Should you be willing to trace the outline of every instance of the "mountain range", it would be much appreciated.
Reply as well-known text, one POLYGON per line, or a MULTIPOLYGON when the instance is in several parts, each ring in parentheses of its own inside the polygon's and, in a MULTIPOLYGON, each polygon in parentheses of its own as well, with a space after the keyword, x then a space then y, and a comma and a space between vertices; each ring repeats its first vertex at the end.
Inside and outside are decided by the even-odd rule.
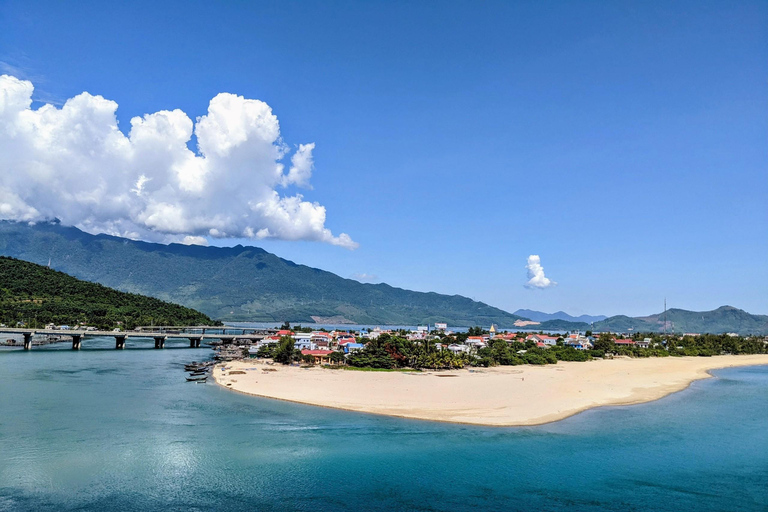
POLYGON ((562 320, 570 322, 582 322, 587 323, 598 322, 604 320, 609 317, 602 315, 586 315, 586 314, 575 317, 562 311, 558 311, 554 313, 548 313, 527 309, 519 309, 512 314, 514 314, 536 322, 543 322, 551 320, 562 320))
MULTIPOLYGON (((371 284, 343 278, 332 273, 286 260, 257 247, 213 247, 149 243, 105 235, 92 235, 73 227, 65 227, 56 222, 33 224, 0 221, 0 254, 44 265, 84 280, 96 282, 122 291, 151 296, 198 310, 221 321, 352 323, 382 325, 412 325, 445 322, 452 326, 496 325, 502 328, 513 328, 517 320, 532 320, 541 322, 528 328, 547 330, 585 330, 623 332, 662 332, 665 328, 663 313, 643 317, 615 316, 610 317, 588 316, 574 317, 562 312, 550 314, 521 309, 513 313, 461 296, 410 291, 385 284, 371 284)), ((671 332, 768 334, 768 316, 751 314, 732 306, 724 306, 712 311, 700 312, 672 308, 666 312, 666 331, 671 332)))
POLYGON ((463 296, 410 291, 383 284, 368 284, 340 277, 332 273, 292 262, 256 247, 212 247, 176 244, 165 245, 131 240, 107 235, 93 235, 55 222, 32 224, 1 221, 0 226, 0 254, 46 265, 81 279, 97 282, 119 290, 147 295, 191 307, 221 321, 352 323, 392 325, 411 325, 444 322, 460 326, 485 325, 512 326, 520 317, 463 296))

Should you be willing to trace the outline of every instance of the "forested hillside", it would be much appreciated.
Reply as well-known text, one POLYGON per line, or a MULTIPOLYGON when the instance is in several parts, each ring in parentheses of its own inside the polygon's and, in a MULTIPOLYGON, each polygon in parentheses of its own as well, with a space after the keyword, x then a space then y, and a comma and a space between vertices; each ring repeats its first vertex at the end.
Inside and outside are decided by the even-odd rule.
POLYGON ((120 322, 128 329, 138 325, 209 325, 213 320, 198 311, 150 297, 117 291, 99 284, 83 281, 43 266, 7 257, 0 257, 0 322, 15 327, 18 321, 32 327, 41 327, 48 323, 73 325, 79 322, 102 329, 113 329, 120 322))
POLYGON ((100 283, 120 290, 148 295, 191 307, 223 321, 312 322, 314 317, 335 317, 354 323, 400 325, 446 322, 453 326, 491 325, 510 327, 521 317, 463 296, 416 292, 381 284, 364 284, 329 272, 288 261, 257 247, 210 247, 148 243, 104 235, 93 235, 54 223, 42 223, 32 226, 24 223, 0 222, 0 254, 42 264, 51 260, 51 267, 79 278, 100 283))

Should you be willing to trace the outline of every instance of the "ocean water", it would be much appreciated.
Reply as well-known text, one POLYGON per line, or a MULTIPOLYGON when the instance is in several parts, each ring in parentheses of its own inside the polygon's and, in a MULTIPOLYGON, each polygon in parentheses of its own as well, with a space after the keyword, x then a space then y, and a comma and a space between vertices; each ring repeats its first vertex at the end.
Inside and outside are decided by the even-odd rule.
POLYGON ((212 384, 187 383, 181 364, 211 354, 205 349, 192 350, 170 341, 164 351, 147 348, 150 344, 129 340, 126 351, 115 351, 113 339, 84 342, 84 350, 73 352, 67 344, 25 351, 0 350, 0 510, 80 511, 383 510, 441 510, 730 511, 768 511, 768 366, 718 370, 715 378, 697 382, 686 390, 649 404, 594 409, 553 424, 520 428, 486 428, 406 420, 305 406, 239 395, 212 384))

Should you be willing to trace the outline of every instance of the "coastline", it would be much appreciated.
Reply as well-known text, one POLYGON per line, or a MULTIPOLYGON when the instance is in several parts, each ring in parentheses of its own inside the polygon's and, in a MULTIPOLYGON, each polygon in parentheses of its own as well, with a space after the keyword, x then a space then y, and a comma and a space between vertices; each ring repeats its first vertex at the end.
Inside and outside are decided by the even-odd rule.
POLYGON ((305 368, 267 364, 263 361, 253 360, 215 365, 212 375, 216 383, 227 389, 250 395, 310 405, 412 419, 487 426, 531 426, 557 421, 594 407, 638 404, 653 401, 685 389, 694 381, 711 377, 710 370, 740 366, 768 365, 768 354, 701 357, 675 357, 638 359, 622 358, 584 362, 560 362, 556 365, 536 366, 505 366, 466 370, 407 372, 360 372, 337 369, 305 368), (232 375, 230 371, 245 372, 232 375))

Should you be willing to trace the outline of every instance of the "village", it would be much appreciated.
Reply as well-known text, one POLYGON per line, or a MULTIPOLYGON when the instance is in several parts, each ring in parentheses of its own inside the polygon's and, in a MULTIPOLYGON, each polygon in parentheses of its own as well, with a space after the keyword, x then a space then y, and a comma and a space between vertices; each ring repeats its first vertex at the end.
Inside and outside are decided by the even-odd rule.
MULTIPOLYGON (((529 348, 548 350, 552 347, 569 347, 578 351, 593 351, 597 336, 590 333, 571 333, 556 335, 525 332, 500 331, 492 324, 487 331, 475 326, 467 332, 455 332, 447 329, 447 325, 438 323, 434 327, 422 326, 409 330, 399 330, 375 328, 358 331, 320 330, 305 332, 283 329, 249 345, 247 349, 248 355, 252 357, 263 357, 270 354, 269 348, 274 347, 286 337, 292 338, 294 349, 300 352, 302 361, 315 364, 336 364, 345 362, 339 355, 347 356, 364 349, 369 342, 384 337, 400 337, 409 341, 432 346, 437 351, 445 350, 455 354, 477 355, 483 349, 488 348, 492 342, 504 341, 511 347, 517 347, 517 354, 525 354, 529 348)), ((646 349, 652 346, 653 342, 651 338, 635 339, 618 337, 611 340, 618 347, 634 347, 646 349)))

